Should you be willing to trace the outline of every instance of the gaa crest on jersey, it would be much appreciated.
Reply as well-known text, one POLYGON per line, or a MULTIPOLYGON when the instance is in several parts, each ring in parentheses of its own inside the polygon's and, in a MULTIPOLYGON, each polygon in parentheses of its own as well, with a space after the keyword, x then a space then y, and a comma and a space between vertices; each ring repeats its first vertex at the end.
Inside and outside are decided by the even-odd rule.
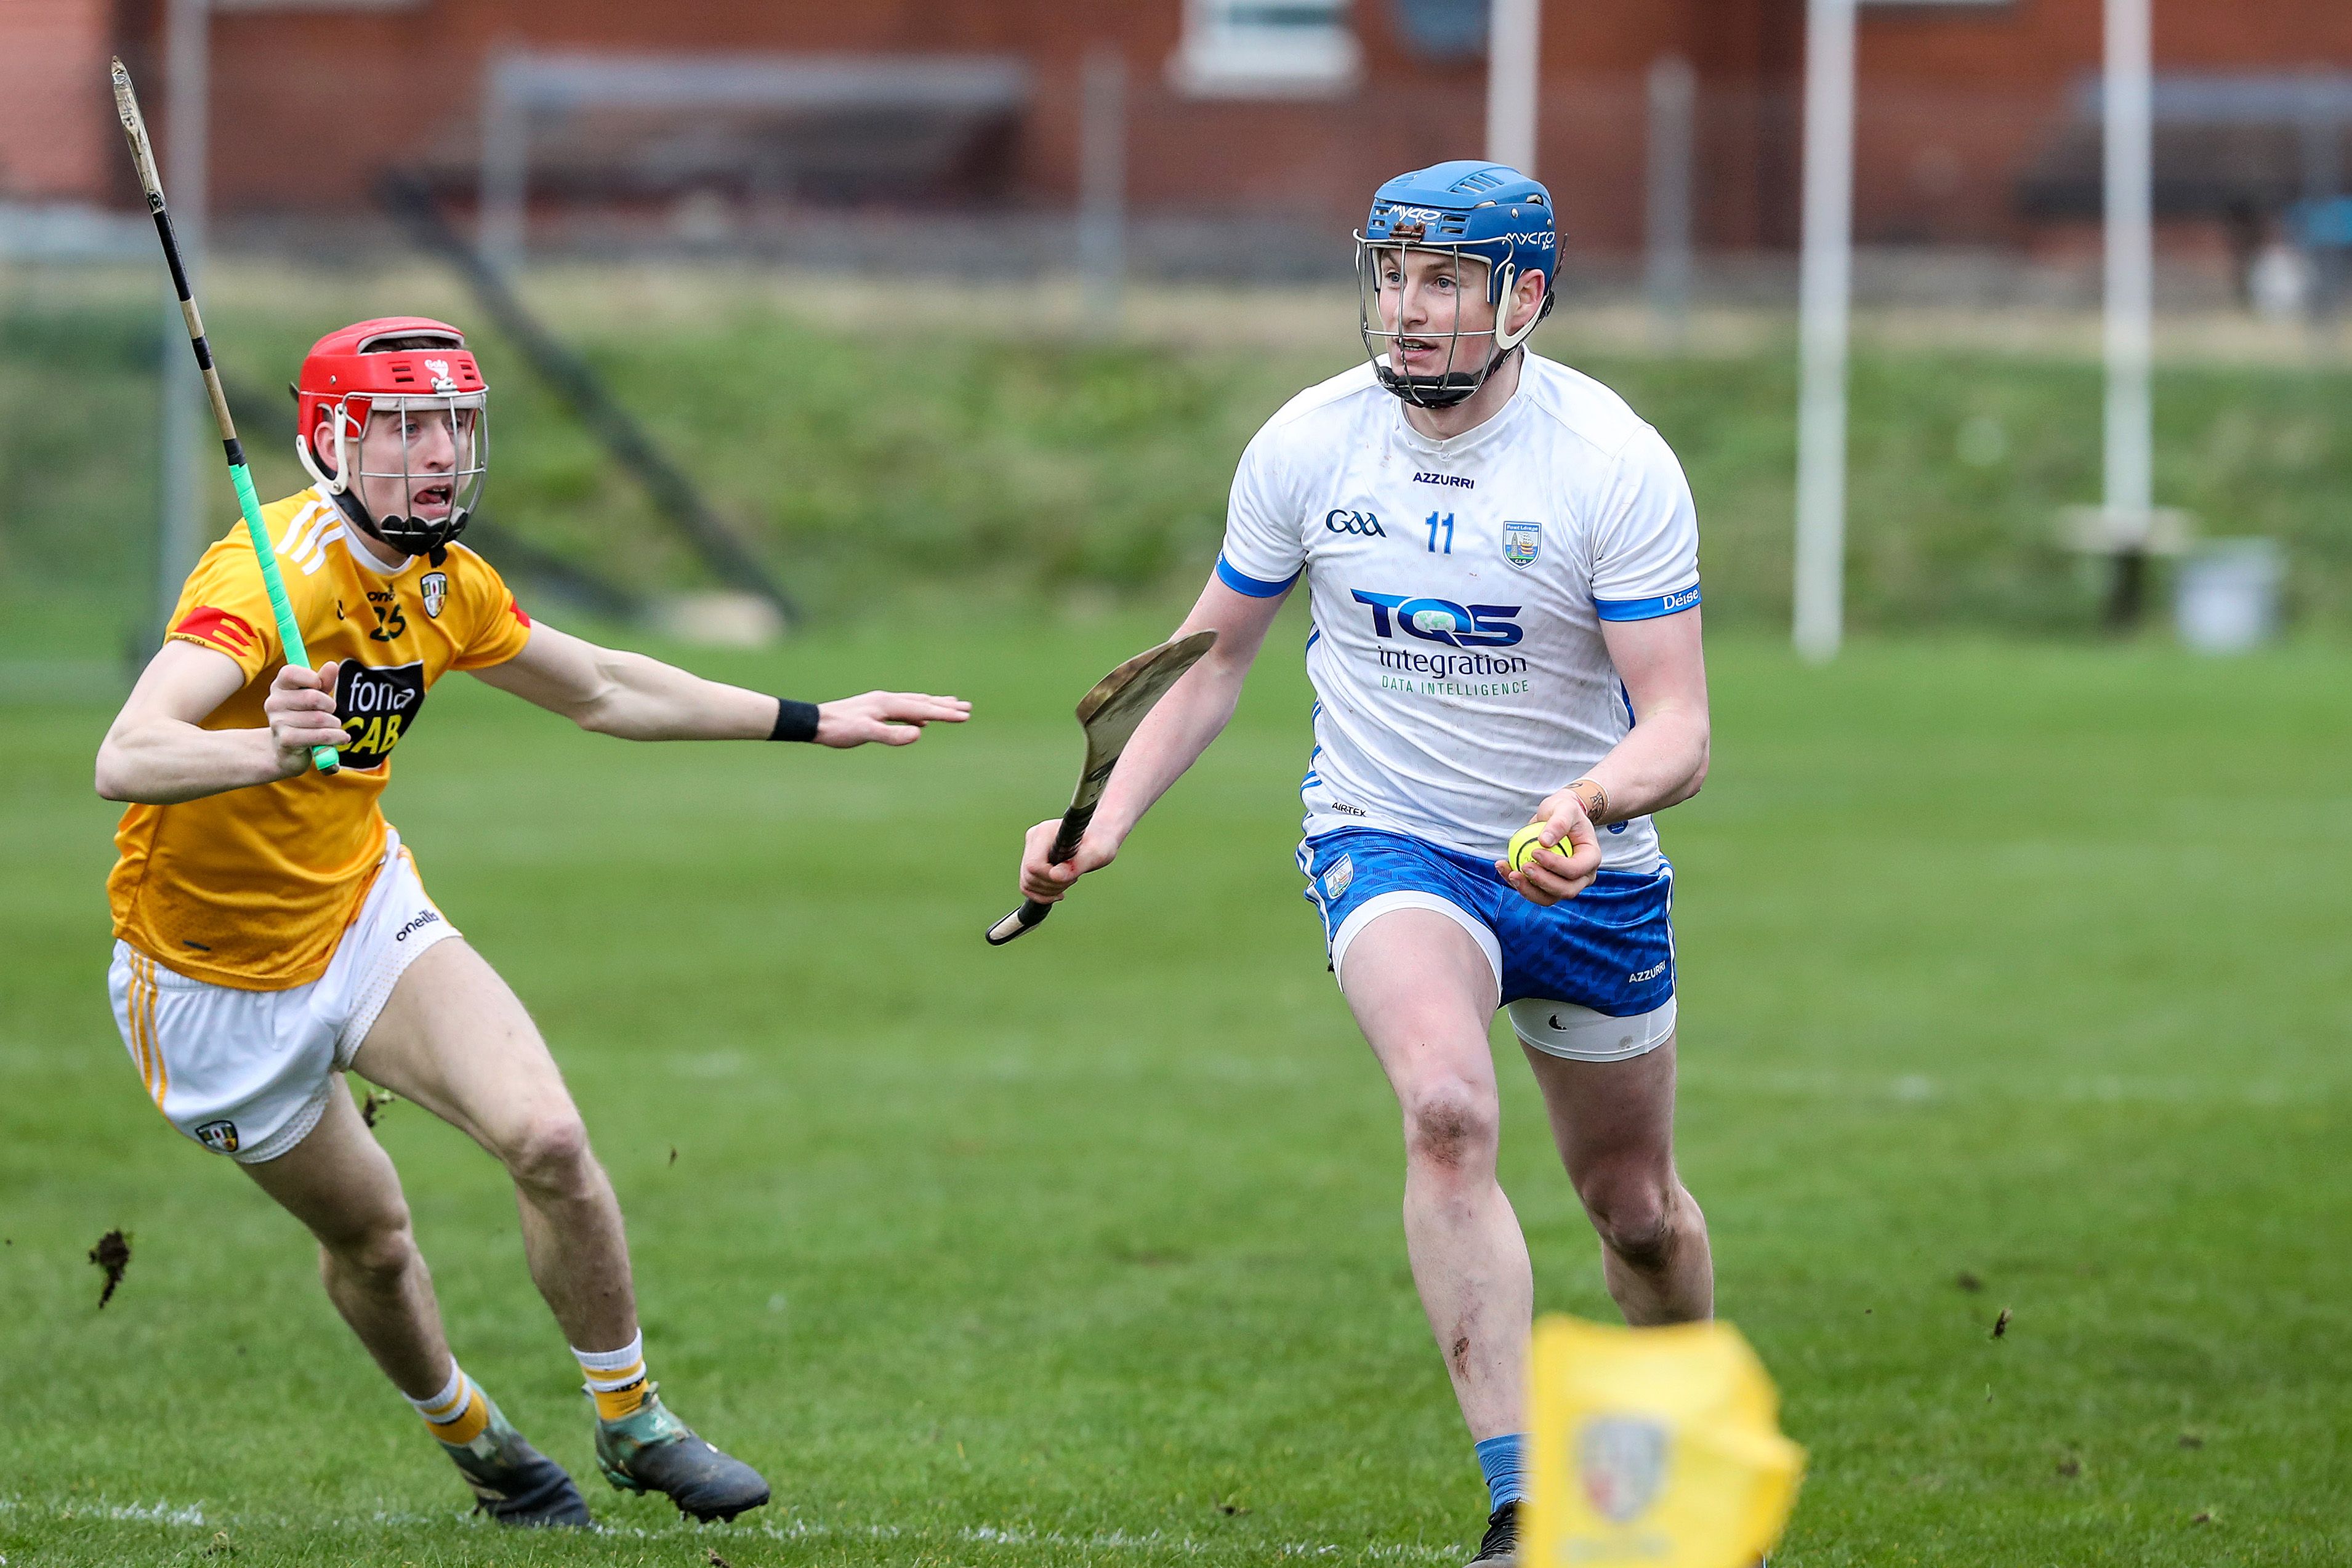
POLYGON ((441 612, 448 593, 448 580, 446 573, 438 570, 425 573, 419 581, 419 590, 427 617, 437 619, 441 612))
POLYGON ((1577 1458, 1581 1485, 1592 1506, 1612 1523, 1623 1525, 1641 1514, 1656 1498, 1665 1475, 1669 1435, 1661 1421, 1635 1416, 1600 1416, 1585 1424, 1579 1437, 1577 1458))
POLYGON ((194 1137, 205 1147, 223 1154, 234 1154, 240 1146, 239 1132, 232 1120, 219 1119, 198 1125, 193 1131, 194 1137))
POLYGON ((1538 558, 1541 548, 1541 524, 1538 521, 1507 521, 1503 527, 1503 555, 1507 563, 1517 569, 1523 569, 1532 564, 1538 558))

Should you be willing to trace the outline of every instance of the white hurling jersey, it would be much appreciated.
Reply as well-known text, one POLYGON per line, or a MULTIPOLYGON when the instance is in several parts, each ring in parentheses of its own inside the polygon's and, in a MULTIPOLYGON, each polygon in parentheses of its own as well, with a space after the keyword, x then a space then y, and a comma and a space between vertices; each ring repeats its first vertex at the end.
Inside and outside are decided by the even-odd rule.
MULTIPOLYGON (((1464 435, 1439 442, 1419 434, 1366 363, 1297 395, 1265 424, 1245 451, 1234 478, 1218 576, 1239 592, 1271 598, 1305 573, 1313 621, 1305 657, 1316 695, 1313 748, 1302 791, 1309 836, 1354 826, 1400 831, 1479 857, 1496 859, 1541 800, 1595 765, 1633 727, 1629 700, 1601 637, 1601 622, 1663 617, 1699 605, 1696 517, 1686 481, 1665 441, 1609 389, 1570 368, 1528 353, 1516 392, 1500 413, 1464 435)), ((1648 873, 1661 862, 1656 832, 1646 816, 1601 831, 1605 868, 1648 873)))

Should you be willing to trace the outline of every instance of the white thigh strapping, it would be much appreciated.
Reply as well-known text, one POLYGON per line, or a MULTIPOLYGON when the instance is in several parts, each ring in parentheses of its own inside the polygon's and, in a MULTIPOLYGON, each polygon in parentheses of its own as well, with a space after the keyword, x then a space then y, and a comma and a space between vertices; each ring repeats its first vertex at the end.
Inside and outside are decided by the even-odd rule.
POLYGON ((1371 921, 1387 913, 1404 908, 1427 909, 1452 919, 1471 936, 1485 956, 1495 978, 1496 1005, 1500 1002, 1503 959, 1499 941, 1493 931, 1473 915, 1438 894, 1422 891, 1402 890, 1380 894, 1367 900, 1351 911, 1332 936, 1328 954, 1334 977, 1344 980, 1344 959, 1349 947, 1371 921))
POLYGON ((1556 1057, 1598 1062, 1629 1060, 1651 1051, 1673 1037, 1676 1014, 1676 1000, 1672 997, 1649 1013, 1617 1019, 1579 1005, 1528 998, 1509 1004, 1507 1010, 1517 1038, 1529 1048, 1556 1057))

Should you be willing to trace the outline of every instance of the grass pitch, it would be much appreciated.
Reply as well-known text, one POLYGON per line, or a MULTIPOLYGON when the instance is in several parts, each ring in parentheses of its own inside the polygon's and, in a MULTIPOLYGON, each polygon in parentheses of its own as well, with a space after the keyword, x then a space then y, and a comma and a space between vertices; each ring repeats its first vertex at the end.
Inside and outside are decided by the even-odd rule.
MULTIPOLYGON (((767 656, 695 657, 709 672, 810 695, 907 684, 972 696, 979 718, 904 752, 620 745, 454 679, 402 756, 390 805, 438 900, 531 1004, 565 1066, 631 1218, 653 1366, 681 1413, 773 1478, 778 1501, 737 1526, 698 1531, 594 1480, 576 1373, 524 1274, 508 1189, 492 1164, 410 1104, 383 1116, 460 1354, 528 1433, 581 1476, 606 1533, 524 1537, 467 1522, 457 1479, 330 1312, 302 1237, 227 1165, 172 1135, 143 1103, 103 1000, 110 811, 88 791, 99 706, 0 709, 0 1351, 7 1374, 0 1557, 20 1563, 732 1563, 1457 1562, 1484 1496, 1404 1268, 1394 1109, 1329 984, 1290 861, 1307 700, 1292 633, 1279 633, 1228 737, 1048 930, 998 953, 980 935, 1009 904, 1018 831, 1059 808, 1079 740, 1067 706, 1099 671, 1165 631, 1160 620, 1069 629, 1013 624, 846 632, 767 656), (85 1251, 118 1226, 133 1257, 110 1306, 85 1251)), ((1812 1469, 1779 1565, 2324 1563, 2352 1560, 2352 1381, 2344 1354, 2352 1235, 2341 1198, 2352 971, 2341 871, 2352 837, 2341 746, 2352 712, 2332 653, 2207 664, 2149 650, 1864 645, 1826 673, 1738 642, 1714 650, 1719 758, 1706 794, 1668 817, 1684 973, 1683 1166, 1713 1222, 1723 1307, 1762 1351, 1812 1469)), ((1554 1162, 1525 1072, 1507 1060, 1506 1181, 1531 1235, 1542 1306, 1606 1317, 1592 1239, 1554 1162)))

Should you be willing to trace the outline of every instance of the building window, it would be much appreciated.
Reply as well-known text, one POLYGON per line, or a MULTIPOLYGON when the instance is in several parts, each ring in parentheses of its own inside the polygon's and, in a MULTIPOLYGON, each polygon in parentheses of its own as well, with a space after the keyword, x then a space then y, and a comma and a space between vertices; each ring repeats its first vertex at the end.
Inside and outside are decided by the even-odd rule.
POLYGON ((1361 52, 1349 16, 1349 0, 1186 0, 1183 40, 1170 64, 1170 78, 1181 91, 1206 97, 1283 98, 1332 96, 1351 89, 1360 75, 1361 52))

